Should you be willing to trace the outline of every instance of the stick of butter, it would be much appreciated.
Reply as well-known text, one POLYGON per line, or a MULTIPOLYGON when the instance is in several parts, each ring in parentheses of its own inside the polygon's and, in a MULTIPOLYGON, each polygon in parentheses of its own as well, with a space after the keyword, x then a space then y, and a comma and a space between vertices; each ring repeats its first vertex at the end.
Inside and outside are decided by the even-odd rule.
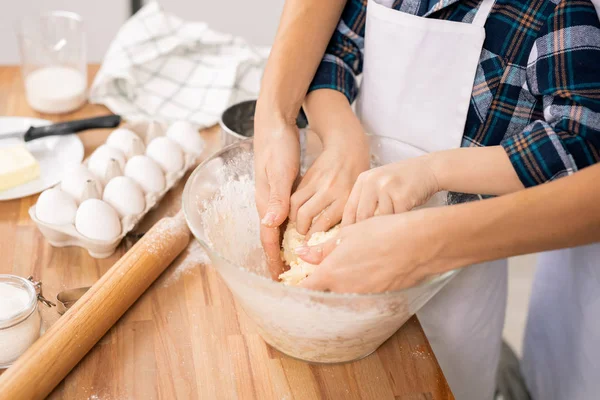
POLYGON ((25 146, 19 145, 5 147, 0 147, 0 192, 37 179, 40 175, 40 171, 39 164, 25 146))

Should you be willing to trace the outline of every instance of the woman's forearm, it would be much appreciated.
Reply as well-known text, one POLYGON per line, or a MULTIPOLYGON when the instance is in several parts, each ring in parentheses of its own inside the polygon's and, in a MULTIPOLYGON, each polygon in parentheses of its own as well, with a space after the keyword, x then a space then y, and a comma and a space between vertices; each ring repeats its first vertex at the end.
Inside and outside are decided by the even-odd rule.
POLYGON ((434 210, 426 219, 429 224, 435 225, 434 241, 438 241, 437 254, 433 256, 432 272, 438 272, 486 261, 518 255, 589 244, 600 240, 600 164, 585 169, 571 176, 543 185, 496 198, 434 210))
POLYGON ((465 193, 488 195, 501 195, 514 192, 524 187, 515 171, 513 166, 502 146, 491 146, 489 147, 468 147, 436 152, 428 155, 429 163, 438 181, 439 190, 444 190, 465 193))
POLYGON ((280 23, 263 78, 259 97, 257 113, 263 112, 280 118, 291 124, 294 123, 311 81, 324 54, 328 43, 339 20, 346 0, 286 0, 280 23))

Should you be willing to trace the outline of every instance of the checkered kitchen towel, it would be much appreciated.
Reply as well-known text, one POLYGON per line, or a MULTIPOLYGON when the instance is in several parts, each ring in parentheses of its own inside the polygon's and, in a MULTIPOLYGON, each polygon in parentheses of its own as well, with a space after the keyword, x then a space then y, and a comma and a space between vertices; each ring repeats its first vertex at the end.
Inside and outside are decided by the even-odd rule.
POLYGON ((240 38, 212 31, 205 23, 184 21, 163 11, 157 3, 153 2, 144 7, 123 25, 110 47, 90 91, 90 102, 106 105, 111 111, 128 119, 151 119, 168 122, 176 120, 187 120, 201 127, 210 126, 218 122, 220 115, 226 107, 236 102, 257 97, 260 80, 269 49, 264 47, 253 47, 240 38))

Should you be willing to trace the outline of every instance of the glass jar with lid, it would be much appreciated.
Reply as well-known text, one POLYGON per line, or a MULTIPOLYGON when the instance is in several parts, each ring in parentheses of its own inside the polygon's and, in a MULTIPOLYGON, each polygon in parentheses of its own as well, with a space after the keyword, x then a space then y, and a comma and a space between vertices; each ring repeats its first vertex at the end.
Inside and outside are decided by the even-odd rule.
POLYGON ((40 337, 42 324, 38 305, 39 285, 32 281, 19 276, 0 274, 0 369, 7 368, 40 337))

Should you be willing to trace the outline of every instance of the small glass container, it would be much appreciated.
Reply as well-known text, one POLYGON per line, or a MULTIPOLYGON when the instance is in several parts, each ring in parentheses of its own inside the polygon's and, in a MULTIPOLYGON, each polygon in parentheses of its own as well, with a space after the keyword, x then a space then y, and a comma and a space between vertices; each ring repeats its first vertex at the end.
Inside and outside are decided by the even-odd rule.
POLYGON ((7 368, 41 336, 41 317, 38 305, 38 295, 39 285, 27 279, 12 275, 0 274, 0 369, 7 368))
POLYGON ((82 106, 87 100, 87 69, 85 36, 82 19, 78 14, 64 11, 55 11, 37 15, 25 16, 16 27, 21 60, 21 67, 27 101, 31 107, 38 112, 54 114, 67 113, 75 110, 82 106))

